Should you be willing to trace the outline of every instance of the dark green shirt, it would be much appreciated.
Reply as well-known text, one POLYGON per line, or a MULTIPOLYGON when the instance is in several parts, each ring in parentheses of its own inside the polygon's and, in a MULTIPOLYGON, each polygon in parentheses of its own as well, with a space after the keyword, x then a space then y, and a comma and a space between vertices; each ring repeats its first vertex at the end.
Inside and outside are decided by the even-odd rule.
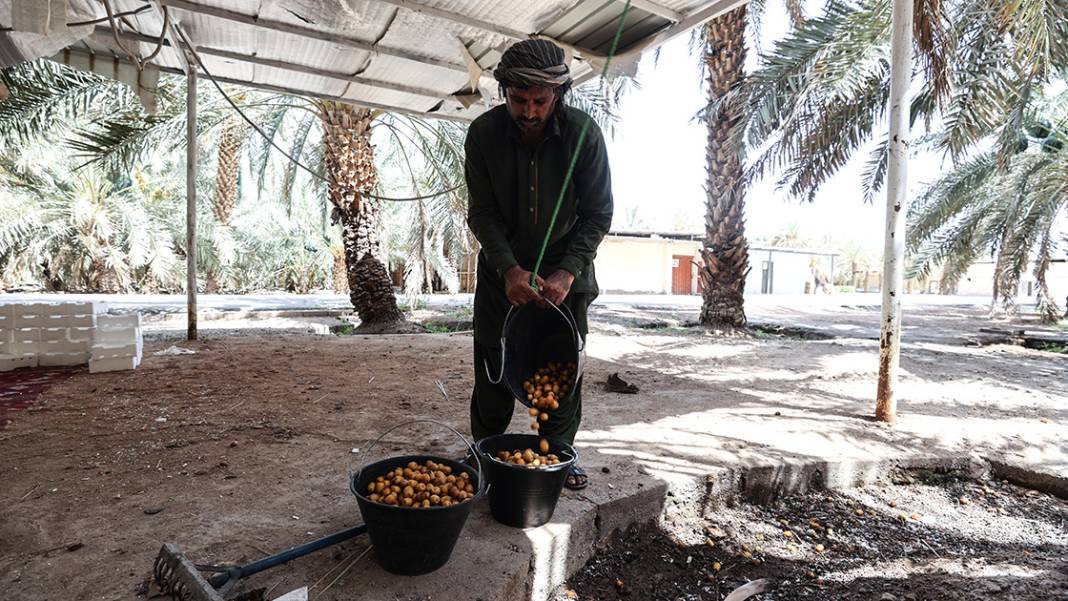
POLYGON ((481 246, 478 261, 474 327, 476 339, 496 347, 500 332, 500 322, 509 305, 504 292, 503 274, 515 264, 532 271, 548 227, 572 154, 575 150, 583 122, 590 122, 572 177, 565 194, 539 272, 544 278, 562 267, 576 277, 570 293, 595 295, 598 291, 593 265, 596 249, 611 226, 613 207, 609 165, 603 136, 599 128, 585 112, 568 106, 550 120, 543 140, 536 149, 529 148, 503 104, 483 114, 470 125, 465 144, 465 174, 469 197, 468 223, 481 246))

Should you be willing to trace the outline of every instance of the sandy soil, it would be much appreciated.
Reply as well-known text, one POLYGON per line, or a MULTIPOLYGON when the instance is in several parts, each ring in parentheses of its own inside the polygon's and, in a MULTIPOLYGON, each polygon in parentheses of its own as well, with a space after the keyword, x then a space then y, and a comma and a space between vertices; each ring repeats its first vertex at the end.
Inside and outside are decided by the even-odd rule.
MULTIPOLYGON (((204 341, 183 345, 198 353, 162 358, 151 354, 174 343, 168 339, 149 342, 141 369, 107 374, 79 373, 51 387, 0 433, 0 583, 6 599, 129 599, 140 591, 161 542, 175 541, 199 561, 244 561, 336 531, 360 520, 345 475, 360 462, 423 446, 446 456, 460 456, 462 449, 445 431, 421 430, 389 435, 378 457, 365 457, 368 442, 389 426, 417 417, 434 417, 467 432, 467 400, 472 380, 469 335, 445 334, 382 337, 309 335, 284 330, 241 336, 212 331, 204 341)), ((649 313, 598 314, 591 341, 584 425, 579 441, 589 465, 598 466, 599 457, 627 455, 658 476, 693 475, 704 466, 747 460, 839 453, 890 453, 918 449, 963 449, 982 445, 1008 453, 1037 453, 1041 460, 1063 459, 1068 430, 1068 357, 1011 347, 978 348, 923 342, 912 345, 903 362, 902 423, 893 431, 869 422, 876 359, 873 341, 855 338, 809 341, 773 336, 731 339, 711 337, 694 328, 636 328, 634 320, 654 319, 649 313), (640 395, 610 395, 595 385, 615 371, 642 387, 640 395)), ((265 574, 256 584, 309 583, 324 575, 342 556, 328 553, 265 574)), ((321 599, 350 599, 359 575, 355 572, 321 599)), ((610 478, 592 469, 593 486, 610 485, 610 478)))

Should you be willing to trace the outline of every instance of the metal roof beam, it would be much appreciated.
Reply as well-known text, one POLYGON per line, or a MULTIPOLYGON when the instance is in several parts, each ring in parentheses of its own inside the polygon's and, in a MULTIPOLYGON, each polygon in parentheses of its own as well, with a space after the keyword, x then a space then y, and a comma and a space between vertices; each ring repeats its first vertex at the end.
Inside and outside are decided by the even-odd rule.
MULTIPOLYGON (((360 84, 365 86, 384 89, 439 99, 453 95, 445 92, 379 80, 370 79, 342 72, 326 70, 315 67, 266 58, 202 46, 197 46, 197 52, 203 55, 216 56, 232 60, 287 70, 360 84)), ((118 37, 144 43, 155 43, 155 37, 131 32, 119 32, 118 37)), ((107 36, 110 42, 111 29, 100 25, 93 33, 102 36, 107 36)), ((171 43, 164 41, 165 45, 171 47, 171 43)))
POLYGON ((469 123, 471 119, 447 114, 399 108, 361 100, 319 93, 307 90, 271 84, 252 82, 217 76, 211 77, 221 83, 226 83, 280 93, 317 98, 325 100, 331 100, 386 112, 415 115, 423 117, 442 119, 464 123, 469 123))
MULTIPOLYGON (((632 8, 638 8, 676 23, 682 21, 686 15, 682 13, 661 5, 651 0, 630 0, 632 8)), ((628 0, 615 0, 618 2, 623 3, 628 0)))
POLYGON ((214 56, 259 65, 350 82, 366 86, 438 99, 451 96, 451 93, 444 93, 434 90, 361 77, 342 72, 328 70, 315 67, 255 56, 208 47, 198 46, 197 50, 200 54, 214 56))
POLYGON ((641 52, 648 48, 662 45, 696 27, 703 25, 709 21, 749 2, 749 0, 717 0, 700 9, 695 10, 685 15, 683 19, 655 35, 628 49, 625 54, 629 55, 641 52))
MULTIPOLYGON (((431 118, 437 118, 464 123, 468 123, 473 119, 465 117, 393 107, 365 101, 338 96, 319 93, 309 90, 271 84, 252 82, 238 79, 212 75, 216 81, 250 88, 286 94, 337 101, 373 109, 395 113, 408 114, 431 118)), ((160 72, 176 75, 185 75, 182 69, 160 65, 155 65, 160 72)), ((92 56, 94 52, 73 48, 67 48, 70 53, 92 56)), ((209 77, 203 70, 197 69, 198 73, 205 77, 209 77)), ((114 54, 123 54, 120 50, 111 49, 114 54)), ((133 63, 120 57, 121 61, 133 63)), ((136 36, 136 34, 124 34, 130 36, 136 36)))
POLYGON ((262 19, 257 16, 237 12, 226 9, 202 5, 186 0, 153 0, 166 6, 177 9, 280 32, 332 43, 372 53, 431 65, 460 72, 467 73, 467 66, 457 63, 420 55, 406 50, 384 47, 369 42, 285 22, 262 19))
POLYGON ((378 0, 381 2, 389 4, 415 12, 464 25, 477 28, 487 32, 518 40, 526 39, 531 37, 530 33, 514 29, 508 27, 459 13, 431 6, 412 0, 378 0))

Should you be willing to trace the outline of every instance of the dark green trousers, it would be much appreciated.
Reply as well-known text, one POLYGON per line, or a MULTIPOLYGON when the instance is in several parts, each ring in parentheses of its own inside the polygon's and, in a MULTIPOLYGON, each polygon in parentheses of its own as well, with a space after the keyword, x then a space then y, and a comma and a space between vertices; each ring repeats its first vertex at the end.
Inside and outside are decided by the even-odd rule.
MULTIPOLYGON (((493 374, 500 372, 500 349, 478 343, 477 332, 474 344, 474 360, 475 384, 472 392, 470 414, 472 435, 476 441, 494 435, 503 433, 508 429, 517 401, 504 383, 492 384, 486 372, 486 363, 493 374)), ((549 419, 541 424, 539 433, 572 445, 580 425, 582 410, 581 392, 582 384, 581 379, 573 393, 556 411, 550 412, 549 419)), ((564 302, 573 313, 581 338, 585 341, 588 330, 587 316, 588 308, 596 296, 592 294, 576 294, 567 296, 564 302)), ((529 422, 525 421, 520 433, 530 433, 529 422)), ((495 335, 499 338, 500 327, 495 335)))

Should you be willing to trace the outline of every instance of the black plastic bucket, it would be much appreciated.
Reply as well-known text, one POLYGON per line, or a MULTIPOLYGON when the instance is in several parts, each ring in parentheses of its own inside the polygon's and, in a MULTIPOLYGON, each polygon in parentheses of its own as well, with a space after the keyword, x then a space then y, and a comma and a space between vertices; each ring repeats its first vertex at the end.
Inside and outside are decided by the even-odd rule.
MULTIPOLYGON (((356 499, 374 549, 376 560, 386 571, 401 575, 417 575, 433 572, 447 563, 462 531, 473 505, 485 495, 485 484, 478 471, 461 462, 432 455, 412 455, 386 459, 367 465, 350 477, 350 488, 356 499), (368 485, 379 476, 413 461, 422 464, 428 460, 449 466, 454 474, 467 473, 475 492, 473 497, 463 502, 448 506, 421 508, 388 505, 370 500, 366 495, 368 485)), ((382 436, 397 428, 414 423, 433 423, 450 429, 470 447, 466 439, 452 428, 429 420, 418 420, 396 426, 385 432, 382 436)), ((380 440, 381 436, 368 447, 367 452, 380 440)))
MULTIPOLYGON (((501 366, 498 373, 492 373, 487 361, 485 367, 490 380, 495 384, 502 381, 517 399, 527 407, 532 406, 523 387, 523 382, 534 375, 538 370, 551 362, 576 364, 575 384, 581 379, 585 358, 584 343, 580 335, 574 318, 567 306, 541 306, 537 303, 530 302, 518 308, 510 308, 502 327, 501 340, 501 366)), ((566 402, 578 387, 574 385, 561 402, 566 402)))
POLYGON ((549 453, 557 455, 562 462, 548 467, 532 468, 502 462, 496 459, 497 452, 504 450, 511 452, 515 449, 538 448, 541 436, 525 434, 502 434, 481 439, 476 445, 489 487, 489 499, 492 516, 499 522, 509 526, 524 528, 543 525, 551 519, 570 468, 577 459, 577 453, 571 445, 549 438, 550 448, 549 453))

